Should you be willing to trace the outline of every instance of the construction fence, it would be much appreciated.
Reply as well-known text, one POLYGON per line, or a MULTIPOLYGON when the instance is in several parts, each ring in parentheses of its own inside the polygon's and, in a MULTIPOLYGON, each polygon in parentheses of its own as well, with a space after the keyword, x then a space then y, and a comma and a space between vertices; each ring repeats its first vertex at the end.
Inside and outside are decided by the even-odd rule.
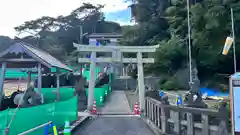
MULTIPOLYGON (((16 135, 18 134, 45 123, 51 121, 59 128, 63 126, 64 126, 65 119, 66 120, 72 121, 77 120, 78 115, 77 114, 77 96, 73 97, 74 92, 74 88, 62 88, 60 89, 61 101, 59 102, 51 102, 56 100, 56 95, 54 94, 48 94, 51 93, 56 90, 53 88, 47 89, 42 89, 42 92, 44 96, 45 104, 46 102, 49 104, 46 104, 29 108, 21 108, 17 110, 15 117, 13 121, 10 126, 9 135, 16 135)), ((17 109, 9 109, 4 111, 0 112, 0 135, 4 135, 5 130, 8 125, 10 122, 16 110, 17 109)), ((35 131, 29 134, 30 135, 43 135, 44 133, 44 128, 35 131)))

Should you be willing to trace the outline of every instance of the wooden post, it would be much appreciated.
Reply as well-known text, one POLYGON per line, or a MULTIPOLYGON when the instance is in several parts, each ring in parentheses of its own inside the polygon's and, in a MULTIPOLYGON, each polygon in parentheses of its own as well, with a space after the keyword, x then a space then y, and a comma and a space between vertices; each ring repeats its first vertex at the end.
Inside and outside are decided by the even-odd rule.
POLYGON ((92 108, 94 97, 95 80, 95 75, 96 59, 96 52, 92 52, 91 54, 91 58, 90 71, 90 78, 88 90, 88 110, 91 110, 92 108))
POLYGON ((56 79, 57 83, 56 81, 57 85, 57 101, 60 101, 60 77, 59 68, 57 68, 56 71, 56 75, 57 81, 56 79))
POLYGON ((0 107, 1 105, 3 94, 3 90, 5 77, 6 67, 6 62, 3 62, 2 65, 1 73, 0 78, 1 76, 0 81, 0 107))
POLYGON ((43 101, 43 97, 41 92, 42 82, 42 76, 41 67, 41 63, 38 63, 38 87, 37 85, 38 89, 38 93, 41 97, 42 99, 42 103, 43 101))
POLYGON ((31 71, 28 71, 27 74, 28 74, 27 83, 27 88, 29 88, 31 81, 31 71))

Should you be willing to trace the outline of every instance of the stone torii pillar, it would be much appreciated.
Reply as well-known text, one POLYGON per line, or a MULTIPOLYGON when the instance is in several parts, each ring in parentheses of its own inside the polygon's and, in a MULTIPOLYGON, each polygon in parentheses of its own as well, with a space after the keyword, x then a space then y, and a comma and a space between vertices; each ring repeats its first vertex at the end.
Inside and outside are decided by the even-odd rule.
POLYGON ((155 52, 159 45, 151 46, 101 46, 81 45, 73 43, 74 47, 76 47, 79 52, 92 52, 92 54, 91 59, 87 58, 78 58, 78 62, 81 63, 91 63, 90 68, 90 80, 89 85, 88 104, 88 109, 91 109, 93 102, 94 98, 95 74, 94 76, 95 71, 94 70, 97 62, 98 63, 112 63, 116 62, 125 63, 136 63, 138 67, 138 79, 139 97, 140 107, 141 111, 144 110, 145 104, 144 100, 145 96, 144 74, 143 69, 143 63, 154 63, 154 58, 142 58, 142 53, 150 53, 155 52), (96 52, 111 52, 112 54, 117 51, 122 53, 118 53, 120 54, 125 53, 137 53, 137 58, 124 58, 121 56, 105 58, 97 58, 96 56, 96 52))

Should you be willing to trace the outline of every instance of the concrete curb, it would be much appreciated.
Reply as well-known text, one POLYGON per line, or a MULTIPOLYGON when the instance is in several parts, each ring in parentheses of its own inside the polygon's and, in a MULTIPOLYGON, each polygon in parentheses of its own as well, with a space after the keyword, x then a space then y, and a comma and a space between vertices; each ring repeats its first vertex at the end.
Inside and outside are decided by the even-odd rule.
MULTIPOLYGON (((71 133, 73 133, 77 128, 83 124, 88 120, 89 120, 90 116, 85 116, 81 118, 73 123, 70 128, 71 133)), ((60 130, 59 133, 58 131, 59 135, 63 135, 64 129, 60 130)))
POLYGON ((76 128, 78 128, 82 125, 87 121, 89 120, 90 116, 87 116, 83 117, 71 126, 71 133, 72 133, 78 129, 76 128))
MULTIPOLYGON (((85 116, 81 118, 77 121, 71 126, 71 132, 72 134, 75 130, 76 132, 76 129, 82 125, 87 121, 88 121, 91 116, 85 116)), ((88 112, 86 109, 84 112, 88 112)))

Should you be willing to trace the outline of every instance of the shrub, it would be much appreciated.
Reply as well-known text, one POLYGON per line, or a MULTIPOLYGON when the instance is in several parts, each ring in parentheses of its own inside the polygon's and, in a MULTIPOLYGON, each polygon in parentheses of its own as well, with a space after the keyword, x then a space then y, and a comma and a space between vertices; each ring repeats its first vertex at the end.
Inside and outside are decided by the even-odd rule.
POLYGON ((168 90, 174 90, 181 89, 180 86, 177 81, 175 77, 172 77, 166 81, 164 81, 166 82, 161 85, 160 86, 161 89, 168 90))

